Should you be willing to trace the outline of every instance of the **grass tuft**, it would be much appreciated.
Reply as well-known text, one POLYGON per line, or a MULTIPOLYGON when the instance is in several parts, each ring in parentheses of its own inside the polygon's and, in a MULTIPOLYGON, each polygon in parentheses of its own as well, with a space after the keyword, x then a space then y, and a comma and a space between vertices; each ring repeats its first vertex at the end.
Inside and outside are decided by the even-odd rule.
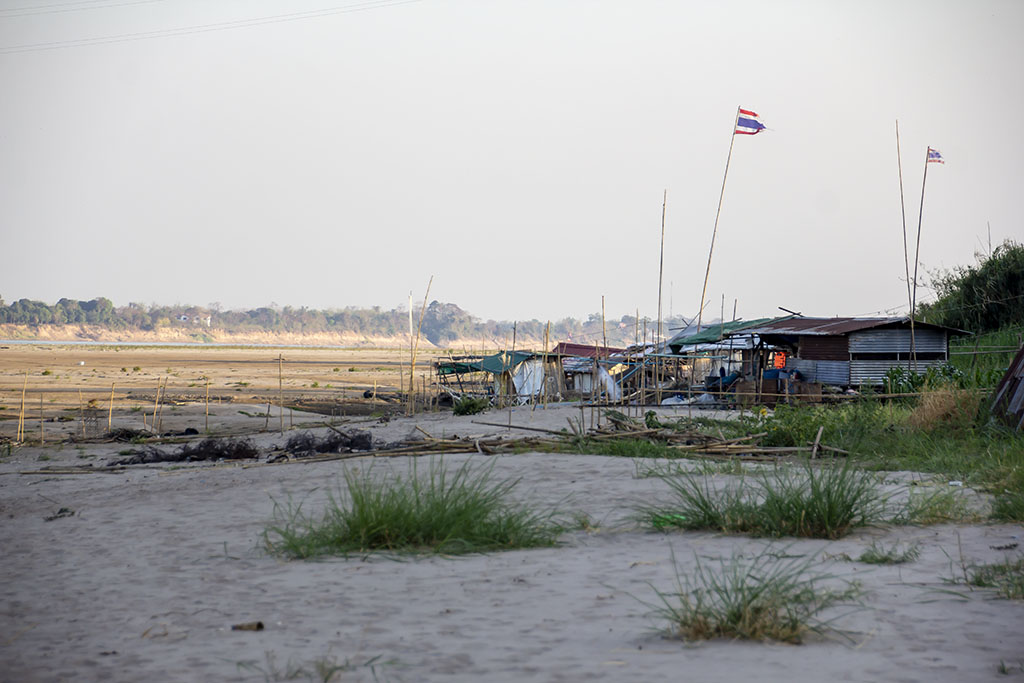
POLYGON ((997 521, 1020 522, 1024 521, 1024 493, 1005 493, 996 496, 993 502, 992 518, 997 521))
POLYGON ((953 388, 946 385, 932 389, 926 389, 919 398, 917 405, 909 415, 907 422, 911 427, 924 430, 934 430, 938 428, 961 427, 970 427, 976 420, 983 396, 979 392, 953 388))
POLYGON ((369 551, 458 553, 468 553, 554 545, 564 527, 555 521, 553 511, 537 511, 524 504, 513 503, 508 497, 519 480, 492 478, 493 462, 481 468, 471 468, 469 461, 454 469, 447 468, 441 459, 431 461, 426 474, 420 474, 414 459, 407 475, 376 476, 372 470, 345 470, 343 491, 330 496, 326 510, 319 516, 306 515, 301 504, 275 505, 274 519, 263 535, 270 552, 292 558, 309 558, 369 551))
POLYGON ((811 570, 817 559, 796 557, 765 550, 750 560, 734 555, 713 565, 705 564, 695 554, 696 566, 692 572, 683 572, 675 565, 675 591, 665 592, 653 587, 658 599, 652 606, 655 616, 668 622, 667 632, 670 637, 692 640, 735 638, 800 643, 809 632, 823 633, 829 629, 831 621, 822 621, 817 617, 822 611, 835 606, 852 604, 862 593, 859 584, 845 582, 839 590, 823 585, 836 577, 811 570))
POLYGON ((975 521, 979 516, 970 509, 966 497, 957 489, 940 489, 928 491, 922 491, 911 489, 904 507, 895 516, 892 521, 899 524, 924 525, 946 523, 953 523, 975 521))
POLYGON ((1007 559, 1002 562, 987 564, 969 564, 963 563, 961 567, 963 578, 955 578, 951 582, 965 584, 971 587, 995 589, 998 595, 1005 599, 1024 599, 1024 555, 1020 555, 1015 559, 1007 559))
POLYGON ((902 547, 899 541, 888 547, 875 541, 857 558, 858 562, 870 564, 888 565, 908 563, 917 560, 920 555, 920 546, 916 543, 902 547))
POLYGON ((664 479, 676 498, 670 505, 643 506, 639 510, 642 519, 655 529, 673 527, 692 530, 708 530, 776 537, 789 536, 836 539, 846 535, 853 529, 881 521, 884 509, 884 500, 871 475, 845 463, 817 468, 808 464, 799 468, 785 467, 739 479, 738 483, 721 489, 714 488, 709 477, 685 473, 664 479))

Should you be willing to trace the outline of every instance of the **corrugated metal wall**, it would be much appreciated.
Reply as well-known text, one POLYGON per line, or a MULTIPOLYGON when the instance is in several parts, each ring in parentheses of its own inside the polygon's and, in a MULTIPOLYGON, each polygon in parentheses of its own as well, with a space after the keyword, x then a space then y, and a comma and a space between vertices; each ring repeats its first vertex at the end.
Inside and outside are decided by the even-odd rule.
MULTIPOLYGON (((854 332, 849 335, 849 349, 851 353, 910 353, 911 337, 909 328, 903 329, 877 329, 854 332)), ((915 345, 917 353, 947 353, 946 332, 942 330, 924 329, 915 329, 915 345)))
POLYGON ((844 361, 849 360, 849 350, 847 336, 800 336, 798 343, 798 350, 800 359, 844 361))
POLYGON ((793 358, 787 358, 786 370, 798 370, 806 381, 824 384, 844 386, 850 384, 850 361, 813 360, 793 358))
MULTIPOLYGON (((883 384, 886 373, 893 367, 902 367, 910 371, 914 368, 911 360, 855 360, 850 362, 850 384, 854 386, 865 384, 878 386, 883 384)), ((942 367, 947 361, 939 359, 937 360, 918 360, 916 364, 918 374, 924 373, 930 367, 942 367)))

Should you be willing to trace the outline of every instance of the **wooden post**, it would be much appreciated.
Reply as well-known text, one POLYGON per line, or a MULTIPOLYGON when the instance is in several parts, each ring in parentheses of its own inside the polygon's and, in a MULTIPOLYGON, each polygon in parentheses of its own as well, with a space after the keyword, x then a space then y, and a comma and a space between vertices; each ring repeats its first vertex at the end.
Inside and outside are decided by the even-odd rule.
POLYGON ((112 383, 111 392, 108 410, 108 434, 112 429, 112 412, 114 397, 114 383, 112 383))
POLYGON ((283 424, 283 355, 279 353, 279 414, 280 432, 283 434, 284 429, 283 424))
POLYGON ((43 400, 43 395, 41 392, 40 397, 40 441, 41 445, 45 443, 44 430, 44 423, 43 400))
POLYGON ((269 400, 268 402, 265 415, 265 424, 264 431, 268 431, 269 425, 269 420, 271 409, 271 403, 269 400))

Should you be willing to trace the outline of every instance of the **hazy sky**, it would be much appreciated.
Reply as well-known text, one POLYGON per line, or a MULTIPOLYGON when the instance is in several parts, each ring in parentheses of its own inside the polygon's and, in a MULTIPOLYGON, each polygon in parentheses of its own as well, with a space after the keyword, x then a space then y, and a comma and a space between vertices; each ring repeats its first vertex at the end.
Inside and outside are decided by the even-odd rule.
POLYGON ((0 293, 5 300, 109 297, 116 303, 220 303, 226 308, 279 304, 320 308, 404 304, 410 290, 419 301, 432 274, 430 298, 453 302, 484 318, 553 319, 598 311, 604 294, 609 317, 656 314, 662 192, 668 190, 663 311, 696 314, 736 107, 754 109, 771 131, 736 137, 708 288, 709 316, 738 299, 739 317, 773 316, 780 305, 812 315, 903 313, 907 309, 894 124, 900 122, 908 230, 915 236, 926 146, 939 148, 948 163, 929 167, 920 257, 925 271, 973 262, 975 251, 1007 238, 1024 239, 1020 203, 1024 139, 1015 122, 1024 110, 1024 1, 701 2, 510 0, 333 1, 329 0, 3 0, 0 17, 0 293))

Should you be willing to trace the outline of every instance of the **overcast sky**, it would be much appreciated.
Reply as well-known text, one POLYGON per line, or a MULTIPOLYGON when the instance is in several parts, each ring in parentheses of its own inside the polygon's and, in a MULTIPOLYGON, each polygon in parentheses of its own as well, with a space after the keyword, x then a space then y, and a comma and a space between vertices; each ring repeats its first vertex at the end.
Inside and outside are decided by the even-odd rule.
POLYGON ((920 258, 924 272, 970 263, 989 242, 1024 238, 1020 201, 1024 142, 1015 122, 1024 109, 1024 1, 677 2, 581 0, 349 0, 4 0, 0 5, 0 294, 5 300, 109 297, 115 302, 221 304, 226 308, 287 305, 320 308, 404 304, 410 291, 419 301, 432 274, 431 299, 453 302, 483 318, 545 320, 599 311, 604 294, 609 317, 656 314, 662 194, 668 192, 664 269, 664 312, 696 314, 737 105, 755 110, 770 131, 735 138, 711 270, 706 318, 734 305, 743 318, 775 315, 779 305, 811 315, 860 315, 907 310, 894 122, 899 119, 911 257, 927 146, 938 148, 948 163, 929 165, 920 258))

